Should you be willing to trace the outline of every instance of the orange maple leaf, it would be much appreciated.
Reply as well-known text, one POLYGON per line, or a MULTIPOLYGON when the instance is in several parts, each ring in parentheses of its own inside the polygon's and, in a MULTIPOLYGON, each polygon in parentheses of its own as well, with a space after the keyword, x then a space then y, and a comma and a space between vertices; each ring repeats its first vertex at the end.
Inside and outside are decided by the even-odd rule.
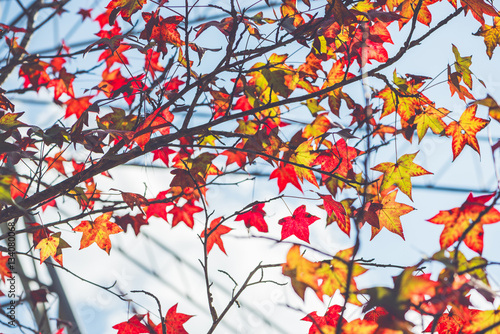
MULTIPOLYGON (((397 8, 401 11, 400 15, 403 17, 398 21, 400 30, 405 24, 411 20, 415 14, 415 10, 420 0, 403 0, 397 8)), ((432 4, 438 2, 438 0, 424 0, 422 2, 420 10, 419 9, 417 21, 428 26, 432 20, 432 16, 430 11, 427 7, 432 4)))
POLYGON ((9 271, 8 264, 10 256, 6 255, 5 256, 0 253, 0 276, 2 281, 5 282, 5 277, 10 278, 12 278, 12 273, 10 269, 9 271))
POLYGON ((492 224, 500 221, 500 212, 494 208, 489 209, 485 204, 495 195, 493 194, 475 197, 470 193, 467 199, 460 208, 454 208, 450 210, 441 211, 435 216, 428 220, 430 222, 434 224, 441 224, 445 226, 440 236, 440 245, 442 249, 446 249, 461 238, 463 238, 464 243, 471 249, 481 254, 483 249, 483 236, 484 232, 483 227, 484 224, 492 224), (464 237, 463 233, 470 228, 471 223, 475 223, 473 227, 464 237))
POLYGON ((297 177, 295 169, 293 165, 280 162, 279 167, 274 170, 270 175, 269 179, 277 178, 278 185, 280 194, 285 188, 289 182, 302 192, 302 189, 297 177))
POLYGON ((493 55, 493 52, 500 43, 500 17, 496 16, 493 20, 493 26, 488 25, 484 24, 482 26, 474 35, 478 36, 482 36, 484 38, 484 42, 486 46, 486 52, 489 58, 491 59, 493 55))
POLYGON ((266 213, 263 209, 265 203, 259 203, 254 205, 253 205, 251 210, 240 214, 236 217, 235 221, 244 221, 245 226, 249 229, 252 225, 260 232, 268 232, 268 227, 264 219, 266 213))
POLYGON ((66 112, 64 118, 67 118, 74 114, 78 119, 82 115, 85 110, 92 105, 89 100, 95 96, 84 96, 82 97, 76 98, 72 98, 65 102, 66 108, 66 112))
POLYGON ((323 209, 327 212, 328 219, 327 220, 327 226, 334 221, 336 221, 340 229, 349 236, 350 234, 350 219, 342 203, 335 201, 331 195, 324 195, 318 194, 323 201, 323 205, 318 206, 323 209))
POLYGON ((40 264, 44 262, 51 255, 61 266, 63 265, 62 252, 62 248, 70 248, 71 246, 65 242, 61 237, 60 239, 61 232, 58 232, 47 237, 41 240, 34 249, 40 249, 40 264))
POLYGON ((164 19, 162 16, 158 15, 158 11, 155 12, 147 13, 142 13, 143 18, 146 23, 145 28, 141 33, 139 38, 148 40, 149 41, 155 41, 157 46, 157 51, 162 53, 164 57, 168 51, 166 43, 174 44, 172 45, 179 47, 184 44, 177 29, 178 24, 183 21, 183 16, 172 16, 164 19))
MULTIPOLYGON (((223 253, 227 255, 227 254, 224 248, 223 242, 221 238, 221 235, 229 233, 232 229, 219 223, 223 217, 220 217, 215 219, 211 222, 210 226, 207 230, 206 246, 207 250, 207 254, 210 252, 214 244, 217 244, 223 253)), ((201 238, 205 238, 205 229, 201 234, 201 238)))
POLYGON ((299 245, 293 245, 287 254, 286 261, 282 266, 282 271, 283 275, 290 277, 292 286, 297 295, 304 300, 305 290, 307 287, 312 288, 315 292, 319 290, 318 280, 319 278, 316 272, 320 265, 318 262, 312 262, 304 258, 301 254, 299 245))
POLYGON ((63 152, 58 152, 53 158, 51 157, 46 157, 45 160, 48 164, 48 169, 46 170, 49 170, 53 168, 60 172, 62 174, 66 176, 65 168, 64 167, 63 162, 67 160, 61 156, 63 152))
POLYGON ((176 225, 182 221, 189 227, 193 230, 194 222, 193 214, 203 211, 203 209, 193 204, 193 201, 188 201, 190 202, 185 203, 182 207, 176 206, 171 209, 168 213, 173 214, 172 227, 176 226, 176 225))
POLYGON ((111 247, 111 241, 109 237, 110 234, 116 234, 124 231, 118 225, 108 220, 112 217, 112 212, 108 212, 103 214, 95 219, 93 222, 89 221, 83 221, 77 226, 72 230, 78 232, 83 232, 83 233, 80 245, 80 249, 86 248, 95 242, 100 248, 104 250, 109 254, 111 247))
POLYGON ((380 203, 383 207, 378 211, 379 223, 380 228, 372 227, 372 233, 371 240, 380 232, 383 227, 387 228, 389 231, 398 235, 405 239, 404 236, 400 216, 404 215, 414 210, 414 208, 408 205, 401 203, 396 202, 395 200, 397 193, 397 189, 384 197, 380 203))
POLYGON ((406 154, 400 157, 395 164, 387 162, 379 164, 371 169, 384 173, 384 177, 380 189, 381 192, 393 185, 399 187, 402 192, 412 199, 412 190, 411 177, 420 176, 428 174, 432 174, 420 166, 414 163, 413 161, 419 151, 412 154, 406 154))
POLYGON ((445 134, 453 137, 452 142, 453 159, 454 161, 461 152, 466 144, 470 146, 480 154, 480 150, 476 134, 485 127, 490 121, 475 117, 477 105, 471 105, 462 114, 458 122, 454 121, 447 126, 445 130, 445 134))
POLYGON ((53 79, 48 83, 47 88, 54 87, 54 96, 57 101, 64 92, 70 97, 74 97, 73 82, 75 78, 75 75, 67 72, 65 68, 62 68, 59 74, 59 78, 53 79))

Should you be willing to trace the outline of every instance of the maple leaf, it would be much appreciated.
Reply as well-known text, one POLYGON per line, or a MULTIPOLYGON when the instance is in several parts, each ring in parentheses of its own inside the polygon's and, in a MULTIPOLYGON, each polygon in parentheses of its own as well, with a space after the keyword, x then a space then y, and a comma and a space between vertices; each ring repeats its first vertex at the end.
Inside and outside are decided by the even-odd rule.
POLYGON ((129 64, 128 60, 123 53, 123 52, 128 50, 132 47, 130 45, 122 44, 115 49, 110 47, 101 53, 98 59, 98 61, 105 60, 107 68, 111 68, 114 63, 124 64, 128 65, 129 64))
POLYGON ((25 82, 24 83, 24 88, 32 87, 39 91, 40 87, 45 84, 46 84, 52 81, 46 71, 49 66, 49 64, 45 62, 37 60, 32 63, 30 62, 22 63, 24 64, 20 67, 19 74, 20 77, 24 77, 25 82))
POLYGON ((327 213, 328 218, 328 222, 336 221, 340 229, 349 236, 350 234, 350 220, 342 203, 335 201, 331 195, 324 195, 318 194, 323 200, 324 204, 319 206, 319 207, 324 209, 327 213))
MULTIPOLYGON (((188 321, 193 315, 188 315, 176 312, 177 306, 178 304, 173 305, 167 312, 166 317, 165 315, 166 334, 189 334, 184 328, 184 323, 188 321)), ((154 329, 158 334, 162 334, 162 324, 158 324, 154 329)))
POLYGON ((489 58, 491 59, 493 55, 493 52, 500 43, 500 17, 496 16, 493 19, 493 26, 488 25, 484 24, 482 26, 474 35, 478 36, 482 36, 484 38, 484 42, 486 46, 486 52, 489 58))
POLYGON ((159 62, 159 58, 160 54, 152 49, 148 49, 145 58, 145 71, 150 73, 153 78, 155 78, 155 71, 163 72, 165 69, 161 65, 159 62))
POLYGON ((463 112, 458 122, 454 121, 449 124, 448 125, 445 130, 445 134, 452 137, 453 162, 456 159, 463 149, 466 144, 471 147, 480 154, 480 150, 476 135, 479 131, 486 127, 489 122, 490 121, 475 117, 477 105, 471 105, 463 112))
POLYGON ((387 228, 389 231, 398 235, 405 239, 404 236, 400 218, 400 216, 404 215, 414 210, 414 208, 408 205, 401 203, 396 202, 395 200, 397 193, 397 189, 384 197, 380 203, 382 206, 378 212, 379 220, 379 228, 372 226, 372 233, 371 240, 380 232, 383 227, 387 228))
POLYGON ((337 252, 331 261, 322 261, 320 267, 315 272, 322 281, 320 286, 316 293, 321 300, 324 294, 325 295, 332 297, 338 289, 344 296, 346 292, 346 284, 348 277, 349 266, 352 265, 352 272, 350 288, 350 293, 348 297, 349 302, 356 305, 362 305, 355 293, 358 290, 354 278, 366 272, 368 270, 356 263, 351 263, 354 247, 337 252))
POLYGON ((474 99, 474 97, 465 86, 459 85, 462 80, 462 74, 458 72, 451 73, 451 69, 449 65, 448 65, 447 69, 448 75, 448 83, 450 88, 451 96, 453 96, 456 92, 460 99, 462 99, 465 103, 466 99, 466 98, 473 99, 474 99))
POLYGON ((436 224, 440 224, 445 226, 440 236, 440 245, 442 249, 446 249, 461 238, 468 247, 481 255, 483 248, 483 224, 492 224, 500 221, 500 212, 494 208, 488 209, 486 202, 493 198, 494 194, 475 197, 470 193, 467 199, 460 208, 454 208, 450 210, 442 211, 427 221, 436 224), (463 237, 465 230, 469 229, 471 224, 474 224, 473 228, 463 237))
POLYGON ((166 197, 169 192, 170 191, 163 191, 159 193, 158 194, 154 200, 149 200, 150 203, 146 210, 146 220, 150 220, 148 219, 152 216, 161 217, 164 221, 168 222, 167 217, 167 213, 166 208, 168 205, 172 205, 174 204, 170 201, 166 201, 167 197, 166 197), (158 203, 152 203, 150 202, 155 202, 153 201, 158 201, 158 203))
POLYGON ((452 50, 455 56, 456 61, 454 65, 457 72, 461 74, 463 80, 469 89, 472 89, 472 73, 469 68, 472 65, 471 56, 465 57, 461 57, 461 56, 456 46, 452 44, 452 50))
POLYGON ((74 98, 73 82, 75 78, 74 74, 67 73, 66 69, 63 67, 59 73, 59 78, 50 80, 46 88, 54 87, 54 97, 57 101, 64 92, 69 96, 74 98))
POLYGON ((167 147, 164 147, 164 148, 152 151, 153 155, 153 161, 159 159, 163 162, 164 162, 167 167, 169 164, 169 160, 168 156, 171 154, 176 153, 175 151, 167 147))
MULTIPOLYGON (((313 164, 316 165, 321 165, 321 170, 332 173, 336 173, 343 177, 347 177, 348 172, 352 170, 353 166, 351 161, 356 158, 362 152, 354 148, 347 145, 346 141, 342 138, 343 139, 338 140, 334 146, 330 149, 319 154, 315 160, 313 164)), ((323 181, 329 176, 323 175, 323 181)))
POLYGON ((465 323, 463 327, 463 333, 466 334, 481 333, 496 334, 500 334, 500 325, 499 327, 500 319, 500 308, 496 308, 498 309, 492 310, 482 311, 478 310, 473 314, 469 322, 465 323), (488 332, 484 330, 489 329, 488 332))
MULTIPOLYGON (((485 14, 491 16, 497 16, 497 12, 493 6, 489 4, 484 2, 484 0, 461 0, 461 4, 464 9, 466 14, 470 9, 474 18, 483 25, 485 24, 483 15, 485 14)), ((454 6, 456 9, 456 0, 449 0, 454 6)))
POLYGON ((161 52, 165 56, 168 51, 166 43, 174 44, 172 45, 179 47, 184 44, 177 29, 178 24, 183 21, 183 16, 172 16, 164 19, 162 16, 158 15, 159 11, 155 12, 147 13, 142 13, 143 18, 146 23, 145 28, 141 33, 139 38, 150 41, 152 40, 156 42, 158 52, 161 52))
MULTIPOLYGON (((405 313, 413 306, 419 307, 427 298, 436 296, 437 290, 441 283, 430 279, 431 274, 414 275, 413 272, 418 269, 415 267, 407 267, 398 277, 393 277, 394 283, 394 288, 381 287, 377 287, 366 289, 359 292, 362 294, 367 294, 371 297, 365 307, 370 308, 375 306, 382 307, 389 313, 384 315, 383 313, 378 317, 387 319, 387 316, 395 317, 399 320, 404 320, 405 313)), ((376 322, 381 323, 379 318, 376 322)))
MULTIPOLYGON (((308 334, 325 334, 324 330, 326 325, 335 328, 340 318, 340 314, 342 310, 342 307, 338 305, 331 305, 327 310, 324 316, 318 316, 316 311, 310 313, 300 320, 304 321, 313 322, 309 330, 308 334)), ((346 322, 343 318, 341 322, 346 322)))
POLYGON ((128 321, 117 324, 112 327, 114 329, 118 330, 118 334, 133 334, 150 333, 149 329, 145 325, 141 323, 142 318, 143 320, 144 315, 140 315, 136 314, 136 315, 132 316, 128 321))
POLYGON ((6 91, 0 87, 0 110, 4 110, 6 111, 11 110, 13 113, 15 108, 16 107, 12 103, 8 98, 4 96, 4 94, 6 91))
POLYGON ((35 249, 40 249, 40 264, 44 262, 51 255, 57 263, 58 262, 61 266, 63 265, 62 252, 62 248, 70 248, 69 244, 61 238, 60 239, 61 232, 58 232, 47 237, 43 239, 36 245, 35 249))
POLYGON ((84 9, 82 8, 76 13, 82 16, 82 22, 85 21, 86 18, 92 19, 91 17, 91 13, 92 9, 84 9))
POLYGON ((260 232, 268 232, 268 227, 264 219, 266 213, 263 209, 265 203, 259 203, 254 205, 253 205, 251 210, 237 215, 235 221, 244 221, 245 226, 249 229, 252 225, 260 232))
POLYGON ((80 245, 80 250, 89 246, 93 243, 96 243, 98 246, 109 254, 111 247, 111 241, 109 237, 112 234, 116 234, 124 231, 118 225, 108 220, 112 217, 112 212, 108 212, 103 214, 95 219, 93 222, 89 221, 83 221, 77 226, 72 230, 78 232, 83 232, 83 233, 80 245))
POLYGON ((29 185, 29 184, 21 182, 14 178, 12 181, 10 190, 12 199, 15 199, 19 197, 24 198, 26 195, 29 185))
MULTIPOLYGON (((312 138, 300 144, 295 150, 289 160, 290 162, 294 162, 302 166, 311 167, 317 158, 318 154, 313 152, 313 148, 311 144, 313 140, 312 138)), ((315 176, 311 169, 298 166, 294 164, 295 173, 302 183, 304 179, 319 188, 319 186, 315 176)))
POLYGON ((140 228, 145 225, 148 225, 148 222, 145 217, 144 214, 138 214, 134 216, 128 214, 124 216, 115 216, 115 223, 122 228, 124 232, 127 232, 128 225, 131 225, 136 235, 137 236, 140 232, 140 228))
POLYGON ((413 124, 416 124, 417 128, 417 133, 419 140, 419 144, 423 138, 429 128, 436 134, 441 134, 445 131, 446 125, 442 119, 444 116, 448 115, 450 111, 444 108, 437 108, 430 106, 424 106, 421 110, 417 111, 413 124))
POLYGON ((294 290, 301 299, 304 300, 305 291, 308 286, 315 291, 319 290, 318 280, 318 276, 316 272, 320 265, 318 262, 312 262, 304 258, 301 254, 299 245, 293 245, 287 253, 286 262, 282 266, 282 271, 283 275, 290 277, 292 286, 294 290))
POLYGON ((172 227, 176 226, 176 225, 182 221, 189 227, 193 230, 194 222, 193 214, 204 211, 203 209, 193 204, 193 201, 188 201, 190 202, 185 203, 182 207, 176 206, 171 209, 168 213, 173 214, 172 227))
MULTIPOLYGON (((229 149, 222 152, 221 155, 223 155, 227 156, 226 166, 228 166, 236 161, 237 165, 241 168, 245 165, 247 160, 247 156, 246 152, 233 150, 229 149)), ((242 141, 235 146, 235 148, 242 149, 244 148, 245 143, 242 141)))
MULTIPOLYGON (((210 252, 214 244, 217 244, 223 253, 227 255, 227 254, 224 248, 223 242, 221 238, 221 235, 229 233, 232 229, 226 226, 219 224, 223 217, 220 217, 213 220, 212 221, 209 228, 207 230, 206 244, 207 254, 210 252)), ((203 230, 201 234, 201 238, 205 238, 205 230, 203 230)))
POLYGON ((295 169, 293 165, 280 162, 279 166, 271 173, 269 179, 277 178, 278 185, 280 194, 285 188, 289 182, 302 192, 302 189, 297 177, 295 169))
POLYGON ((420 176, 428 174, 433 174, 413 162, 414 159, 418 153, 418 151, 412 154, 406 154, 400 157, 395 164, 387 162, 379 164, 371 169, 384 173, 384 177, 380 189, 382 191, 389 188, 390 186, 395 185, 412 200, 412 192, 411 177, 420 176))
POLYGON ((129 23, 131 23, 130 19, 133 14, 139 10, 142 9, 143 5, 148 1, 146 0, 111 0, 106 7, 108 9, 119 10, 121 15, 123 19, 129 23))
POLYGON ((471 102, 471 104, 481 105, 485 106, 489 108, 489 116, 494 119, 500 122, 500 107, 494 98, 487 94, 486 98, 478 100, 471 102))
MULTIPOLYGON (((418 0, 404 0, 399 4, 398 9, 401 11, 400 14, 403 17, 398 21, 400 30, 404 25, 412 19, 415 13, 414 11, 417 6, 419 2, 418 0)), ((440 0, 423 0, 418 14, 417 21, 428 26, 432 19, 431 11, 426 7, 437 2, 440 0)))
POLYGON ((66 106, 66 112, 64 117, 67 118, 71 116, 72 115, 76 115, 77 118, 80 118, 84 111, 88 109, 92 104, 89 100, 95 96, 83 96, 85 97, 73 98, 72 98, 65 102, 64 103, 66 106))
POLYGON ((9 271, 8 265, 10 257, 9 255, 5 255, 5 256, 0 253, 0 276, 1 280, 5 283, 5 278, 12 278, 12 273, 10 269, 9 271))
POLYGON ((282 225, 281 240, 285 239, 292 235, 294 235, 305 242, 309 243, 309 226, 320 218, 306 212, 306 205, 302 205, 293 211, 293 215, 288 217, 283 218, 277 223, 282 225))
POLYGON ((62 157, 62 152, 58 152, 53 158, 51 157, 46 157, 45 160, 48 164, 48 170, 49 170, 53 168, 57 170, 57 171, 66 176, 65 168, 64 167, 63 162, 67 160, 62 157))
POLYGON ((159 108, 147 117, 137 128, 133 134, 132 140, 137 143, 142 150, 144 150, 145 146, 149 140, 153 132, 159 131, 163 135, 169 134, 171 122, 173 121, 174 117, 167 109, 161 110, 163 109, 159 108))

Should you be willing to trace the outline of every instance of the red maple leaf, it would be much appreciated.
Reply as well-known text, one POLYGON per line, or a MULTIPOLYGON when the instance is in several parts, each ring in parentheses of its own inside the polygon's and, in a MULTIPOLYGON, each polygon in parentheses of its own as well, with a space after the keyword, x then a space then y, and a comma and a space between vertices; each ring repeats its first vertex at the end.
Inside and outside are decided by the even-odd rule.
MULTIPOLYGON (((150 217, 153 216, 159 217, 163 219, 167 222, 168 222, 167 218, 167 214, 166 207, 169 205, 173 205, 173 203, 165 201, 164 202, 154 203, 149 205, 146 210, 146 220, 149 220, 150 217)), ((163 191, 158 194, 155 199, 149 201, 158 201, 165 200, 166 196, 169 192, 168 189, 167 191, 163 191)))
POLYGON ((151 41, 155 41, 157 45, 157 51, 162 53, 164 57, 168 51, 166 43, 172 44, 178 47, 184 44, 183 43, 177 30, 178 24, 183 21, 183 16, 173 16, 165 18, 159 15, 159 10, 149 13, 141 13, 146 23, 145 29, 141 33, 139 38, 151 41))
MULTIPOLYGON (((206 244, 207 254, 210 252, 214 244, 217 244, 223 253, 227 255, 227 254, 224 248, 223 242, 221 238, 221 235, 229 233, 232 229, 219 223, 223 217, 220 217, 215 219, 211 222, 210 226, 207 230, 207 236, 206 244)), ((201 238, 205 238, 205 229, 201 234, 201 238)))
POLYGON ((106 62, 106 67, 109 68, 115 63, 124 64, 129 64, 128 60, 123 53, 125 51, 130 49, 131 47, 130 46, 125 44, 121 44, 117 49, 113 50, 110 48, 107 49, 101 53, 98 59, 98 61, 105 60, 106 62))
POLYGON ((277 178, 278 185, 280 194, 285 188, 289 182, 302 192, 301 184, 299 184, 297 175, 296 174, 294 166, 290 164, 286 164, 280 161, 279 167, 273 171, 270 175, 269 179, 277 178))
POLYGON ((76 13, 82 16, 82 21, 85 21, 86 18, 92 19, 91 16, 90 12, 91 14, 92 9, 84 9, 82 8, 76 13))
POLYGON ((112 10, 119 9, 119 13, 125 21, 131 23, 130 19, 133 14, 139 10, 142 9, 143 5, 148 1, 146 0, 111 0, 106 7, 107 8, 112 10))
POLYGON ((342 231, 348 235, 350 235, 350 221, 346 216, 346 212, 344 206, 339 202, 335 201, 331 195, 324 195, 318 194, 322 198, 324 204, 320 207, 325 209, 329 217, 335 216, 333 218, 336 220, 338 225, 342 231))
MULTIPOLYGON (((340 139, 331 149, 323 152, 318 155, 314 162, 315 165, 321 165, 321 170, 332 173, 336 173, 344 177, 347 177, 347 173, 351 170, 353 166, 351 161, 358 156, 361 152, 353 147, 349 147, 346 143, 344 139, 340 139)), ((327 175, 323 175, 323 179, 329 178, 327 175)))
POLYGON ((133 135, 132 141, 136 142, 143 150, 149 140, 152 133, 159 131, 163 135, 169 134, 170 130, 170 126, 172 121, 174 117, 167 109, 161 110, 163 109, 159 108, 146 118, 137 128, 133 135))
MULTIPOLYGON (((318 316, 315 311, 309 314, 300 320, 304 321, 308 321, 313 323, 310 328, 308 334, 319 334, 323 332, 323 331, 319 329, 324 329, 324 326, 328 326, 332 327, 332 328, 336 326, 340 317, 340 313, 342 310, 341 306, 337 305, 333 305, 329 307, 324 316, 318 316)), ((345 319, 342 319, 342 322, 345 323, 345 319)))
POLYGON ((29 185, 29 184, 21 182, 14 178, 12 181, 10 189, 12 199, 15 199, 19 197, 24 198, 28 189, 29 185))
POLYGON ((160 53, 155 51, 152 49, 148 49, 145 58, 145 71, 150 73, 153 78, 155 78, 155 71, 163 72, 165 69, 159 63, 159 59, 160 53))
POLYGON ((143 320, 144 315, 140 315, 136 314, 127 321, 125 322, 120 323, 112 327, 114 329, 118 330, 118 334, 133 334, 150 333, 149 329, 145 325, 141 323, 142 318, 143 320))
POLYGON ((35 88, 37 92, 42 85, 50 82, 51 80, 49 76, 46 71, 47 67, 49 67, 49 63, 37 60, 39 61, 23 63, 19 71, 19 76, 24 78, 25 82, 24 83, 24 88, 30 87, 35 88))
POLYGON ((85 97, 73 98, 70 99, 64 103, 66 106, 66 112, 64 117, 67 118, 71 116, 72 115, 76 115, 77 118, 81 118, 80 117, 86 109, 92 105, 92 103, 90 103, 90 99, 94 97, 95 96, 83 96, 85 97))
POLYGON ((434 224, 441 224, 445 225, 440 237, 440 245, 442 249, 446 249, 461 238, 463 238, 464 243, 471 249, 481 254, 483 249, 483 236, 484 232, 483 227, 484 224, 491 224, 500 221, 500 212, 494 208, 489 208, 484 204, 494 197, 495 194, 474 197, 471 192, 467 199, 460 208, 454 208, 450 210, 441 211, 435 216, 428 220, 430 222, 434 224), (469 228, 472 223, 475 223, 471 230, 463 237, 464 232, 469 228))
POLYGON ((169 160, 168 156, 171 154, 176 153, 175 151, 167 147, 164 147, 164 148, 152 151, 153 155, 153 161, 159 159, 164 162, 167 167, 169 164, 169 160))
POLYGON ((176 225, 182 221, 189 227, 193 230, 194 222, 193 214, 199 212, 203 211, 203 209, 193 204, 193 201, 191 201, 186 203, 181 207, 176 206, 167 213, 173 214, 172 227, 176 226, 176 225))
POLYGON ((268 232, 268 227, 264 219, 266 213, 263 209, 265 203, 259 203, 252 206, 251 210, 240 214, 236 217, 235 221, 244 221, 246 227, 249 228, 253 225, 259 232, 268 232))
POLYGON ((63 67, 59 73, 59 78, 53 79, 48 83, 47 88, 54 87, 54 96, 57 101, 64 92, 70 97, 74 97, 73 82, 75 78, 74 74, 67 73, 66 69, 63 67))
POLYGON ((140 232, 140 228, 145 225, 148 225, 148 222, 145 217, 144 214, 138 214, 134 216, 128 214, 120 217, 116 216, 115 217, 115 223, 120 226, 123 230, 125 232, 127 232, 128 225, 131 225, 136 235, 137 236, 140 232))
MULTIPOLYGON (((176 312, 177 306, 178 304, 173 305, 167 312, 165 317, 166 333, 169 334, 189 334, 183 327, 184 323, 188 321, 193 315, 188 315, 176 312)), ((158 324, 154 329, 158 334, 162 334, 162 324, 158 324)))
POLYGON ((292 235, 294 235, 305 242, 309 243, 309 226, 320 218, 306 212, 306 206, 302 205, 295 210, 292 216, 286 217, 281 219, 278 224, 282 225, 281 240, 283 240, 292 235))
POLYGON ((5 256, 0 253, 0 276, 1 280, 5 283, 5 278, 11 278, 12 276, 12 274, 7 265, 10 256, 6 255, 5 256))

